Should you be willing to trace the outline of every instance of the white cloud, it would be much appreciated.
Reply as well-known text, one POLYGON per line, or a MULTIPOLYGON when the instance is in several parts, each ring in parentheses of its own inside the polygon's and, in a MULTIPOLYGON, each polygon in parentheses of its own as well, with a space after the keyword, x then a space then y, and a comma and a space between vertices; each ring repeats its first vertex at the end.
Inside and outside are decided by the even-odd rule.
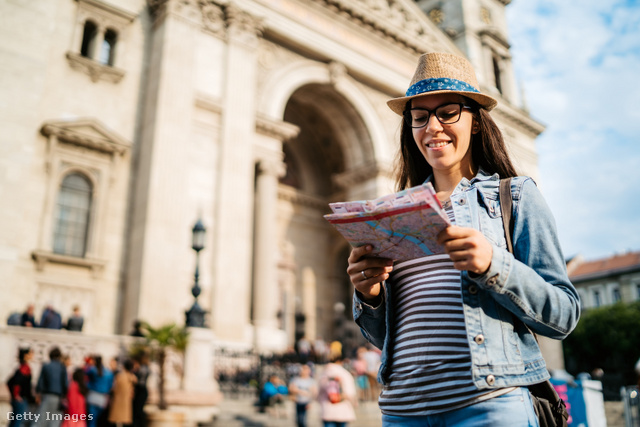
POLYGON ((628 250, 640 250, 640 159, 640 17, 640 5, 633 1, 559 0, 515 0, 507 8, 507 12, 513 59, 517 77, 523 83, 531 114, 548 127, 538 140, 542 188, 558 223, 560 239, 566 255, 583 254, 588 260, 628 250))

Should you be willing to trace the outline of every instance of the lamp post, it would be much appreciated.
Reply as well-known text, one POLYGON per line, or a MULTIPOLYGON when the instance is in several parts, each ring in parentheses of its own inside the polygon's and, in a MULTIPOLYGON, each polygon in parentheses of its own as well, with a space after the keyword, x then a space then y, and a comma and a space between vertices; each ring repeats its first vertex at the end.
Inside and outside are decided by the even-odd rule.
POLYGON ((191 291, 195 299, 193 304, 190 309, 186 313, 186 323, 187 327, 205 327, 205 317, 206 311, 199 306, 197 299, 201 292, 201 289, 199 285, 199 253, 204 247, 205 236, 206 230, 200 219, 198 219, 192 230, 192 248, 196 253, 196 264, 194 276, 194 284, 191 291))

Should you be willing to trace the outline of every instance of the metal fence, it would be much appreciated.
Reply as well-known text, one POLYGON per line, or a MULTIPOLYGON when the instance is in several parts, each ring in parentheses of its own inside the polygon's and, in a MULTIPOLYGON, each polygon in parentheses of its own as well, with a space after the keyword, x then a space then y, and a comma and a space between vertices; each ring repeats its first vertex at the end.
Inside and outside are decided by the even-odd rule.
POLYGON ((625 427, 640 427, 640 401, 639 390, 637 386, 627 386, 621 388, 621 397, 624 405, 625 427))

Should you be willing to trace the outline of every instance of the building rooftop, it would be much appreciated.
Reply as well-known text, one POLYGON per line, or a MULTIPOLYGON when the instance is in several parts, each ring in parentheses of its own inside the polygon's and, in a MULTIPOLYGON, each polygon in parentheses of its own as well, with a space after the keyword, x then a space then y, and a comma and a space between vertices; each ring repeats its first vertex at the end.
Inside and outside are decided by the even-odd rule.
POLYGON ((573 281, 578 281, 591 279, 629 272, 636 271, 640 271, 640 252, 628 252, 623 254, 617 254, 610 257, 589 261, 578 261, 576 266, 570 269, 570 279, 573 281))

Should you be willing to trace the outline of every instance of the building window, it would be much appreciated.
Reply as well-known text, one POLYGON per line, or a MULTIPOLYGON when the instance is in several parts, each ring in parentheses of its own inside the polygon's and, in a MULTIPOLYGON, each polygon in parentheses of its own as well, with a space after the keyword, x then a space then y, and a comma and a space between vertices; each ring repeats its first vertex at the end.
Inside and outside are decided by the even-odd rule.
POLYGON ((87 20, 85 23, 84 28, 80 54, 84 57, 88 58, 92 58, 95 50, 95 45, 98 32, 98 27, 93 21, 87 20))
POLYGON ((593 292, 593 297, 594 307, 600 307, 602 304, 601 296, 600 291, 596 290, 594 291, 593 292))
POLYGON ((612 289, 612 303, 614 303, 614 304, 621 301, 621 296, 620 289, 617 287, 616 287, 612 289))
POLYGON ((498 57, 494 55, 492 58, 495 84, 496 89, 501 93, 502 93, 501 71, 500 68, 500 61, 498 57))
POLYGON ((105 65, 112 66, 114 65, 115 50, 117 41, 117 34, 113 29, 108 29, 105 33, 104 39, 102 45, 101 53, 100 55, 99 62, 105 65))
POLYGON ((84 257, 86 252, 90 220, 90 213, 92 197, 92 184, 84 175, 77 173, 71 173, 64 178, 61 185, 55 210, 55 222, 53 248, 54 253, 79 257, 84 257))

